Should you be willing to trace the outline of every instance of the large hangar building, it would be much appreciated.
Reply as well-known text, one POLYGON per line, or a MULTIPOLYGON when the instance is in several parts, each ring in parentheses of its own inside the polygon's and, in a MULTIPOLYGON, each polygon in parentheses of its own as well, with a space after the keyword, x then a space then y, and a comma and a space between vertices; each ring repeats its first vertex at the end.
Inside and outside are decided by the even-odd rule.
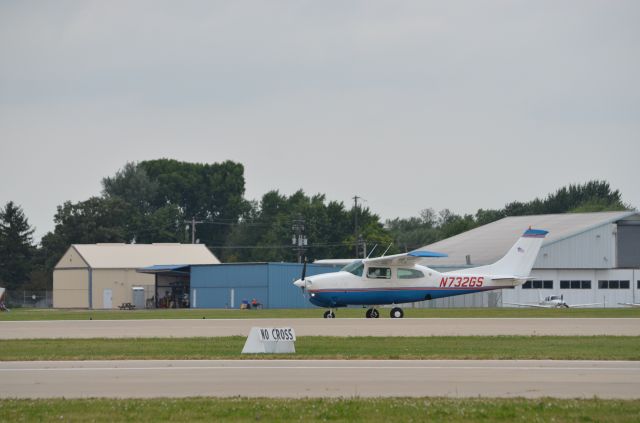
POLYGON ((426 307, 466 307, 499 306, 508 303, 536 303, 543 297, 550 295, 563 295, 566 302, 570 304, 600 303, 604 307, 620 307, 620 303, 640 303, 640 213, 636 211, 618 212, 574 213, 509 217, 423 247, 427 250, 447 253, 449 257, 425 260, 424 264, 440 271, 450 271, 493 263, 503 256, 527 228, 532 227, 549 231, 531 273, 533 280, 512 289, 440 299, 422 303, 426 307))
MULTIPOLYGON (((139 297, 145 306, 149 300, 154 307, 158 294, 154 275, 139 273, 137 269, 153 265, 176 265, 187 266, 201 264, 218 264, 219 260, 203 245, 195 244, 111 244, 75 244, 70 247, 54 268, 53 277, 53 308, 62 308, 114 309, 125 303, 133 303, 140 307, 139 297)), ((180 290, 179 294, 174 292, 173 297, 181 297, 184 291, 189 291, 185 279, 176 278, 172 283, 162 288, 163 294, 167 291, 180 290)))

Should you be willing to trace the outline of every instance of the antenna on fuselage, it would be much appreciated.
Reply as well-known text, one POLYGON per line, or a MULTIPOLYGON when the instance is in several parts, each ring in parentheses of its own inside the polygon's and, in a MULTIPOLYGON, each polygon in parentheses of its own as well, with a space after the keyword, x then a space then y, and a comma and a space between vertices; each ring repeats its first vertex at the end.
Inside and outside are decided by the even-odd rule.
POLYGON ((384 257, 392 245, 392 243, 390 243, 386 250, 384 252, 381 257, 384 257))
POLYGON ((377 247, 379 245, 377 244, 376 243, 369 253, 366 258, 368 259, 372 254, 377 247))

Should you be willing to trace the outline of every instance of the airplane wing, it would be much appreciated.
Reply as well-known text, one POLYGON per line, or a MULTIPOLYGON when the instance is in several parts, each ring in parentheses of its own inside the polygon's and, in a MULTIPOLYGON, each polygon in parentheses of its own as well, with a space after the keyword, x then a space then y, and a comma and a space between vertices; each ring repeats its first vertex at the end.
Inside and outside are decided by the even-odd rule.
POLYGON ((525 307, 544 308, 551 308, 554 306, 549 305, 545 305, 529 303, 508 303, 506 302, 502 304, 521 306, 525 307))
POLYGON ((314 264, 333 265, 340 265, 345 266, 357 260, 359 260, 354 258, 352 259, 324 259, 316 260, 313 262, 314 264))
POLYGON ((618 304, 626 306, 635 307, 640 307, 640 303, 618 303, 618 304))
POLYGON ((398 266, 403 265, 408 266, 412 266, 418 262, 423 258, 432 257, 447 257, 447 254, 421 250, 411 251, 411 252, 387 256, 366 259, 362 260, 369 265, 382 266, 398 266))
POLYGON ((591 303, 589 304, 567 304, 570 308, 583 307, 600 306, 604 304, 600 303, 591 303))

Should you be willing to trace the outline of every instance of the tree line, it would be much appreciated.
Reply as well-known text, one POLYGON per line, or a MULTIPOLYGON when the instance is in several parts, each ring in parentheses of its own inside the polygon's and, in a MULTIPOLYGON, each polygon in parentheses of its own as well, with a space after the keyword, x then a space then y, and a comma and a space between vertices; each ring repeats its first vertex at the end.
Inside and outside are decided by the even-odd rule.
POLYGON ((542 199, 537 198, 529 202, 512 202, 497 210, 480 209, 474 214, 458 215, 447 209, 437 212, 430 208, 422 210, 418 217, 398 218, 384 221, 367 207, 346 207, 343 202, 329 201, 324 194, 306 195, 302 189, 288 196, 274 190, 267 192, 258 200, 244 199, 245 182, 243 165, 230 161, 210 164, 181 162, 169 159, 159 159, 127 164, 113 175, 102 179, 102 194, 76 203, 67 201, 58 207, 54 217, 55 229, 44 235, 39 245, 33 243, 33 230, 20 206, 9 200, 0 210, 0 285, 10 290, 21 289, 32 290, 51 289, 52 270, 71 244, 89 244, 101 242, 143 243, 162 242, 191 243, 192 221, 196 222, 195 232, 198 242, 207 245, 222 262, 296 261, 299 257, 297 234, 305 236, 304 255, 309 259, 363 256, 375 246, 374 256, 388 249, 387 254, 408 251, 509 216, 555 213, 622 210, 631 208, 622 202, 620 192, 612 189, 606 181, 595 181, 564 187, 542 199))

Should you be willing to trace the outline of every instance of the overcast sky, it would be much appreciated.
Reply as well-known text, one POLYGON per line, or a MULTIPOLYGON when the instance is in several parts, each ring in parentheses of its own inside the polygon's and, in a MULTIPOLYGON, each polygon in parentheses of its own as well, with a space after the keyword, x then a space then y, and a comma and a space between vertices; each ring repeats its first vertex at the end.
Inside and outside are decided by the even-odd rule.
POLYGON ((246 197, 254 200, 273 188, 289 195, 300 188, 351 205, 354 194, 365 198, 365 205, 384 218, 416 216, 423 208, 448 208, 457 213, 473 213, 479 208, 499 208, 513 200, 528 201, 568 184, 603 178, 622 191, 624 202, 640 207, 640 2, 636 1, 296 1, 3 1, 0 7, 0 202, 14 201, 22 206, 38 238, 52 229, 56 206, 67 200, 79 202, 101 192, 101 178, 112 175, 127 162, 165 157, 197 162, 237 161, 245 165, 246 197))

